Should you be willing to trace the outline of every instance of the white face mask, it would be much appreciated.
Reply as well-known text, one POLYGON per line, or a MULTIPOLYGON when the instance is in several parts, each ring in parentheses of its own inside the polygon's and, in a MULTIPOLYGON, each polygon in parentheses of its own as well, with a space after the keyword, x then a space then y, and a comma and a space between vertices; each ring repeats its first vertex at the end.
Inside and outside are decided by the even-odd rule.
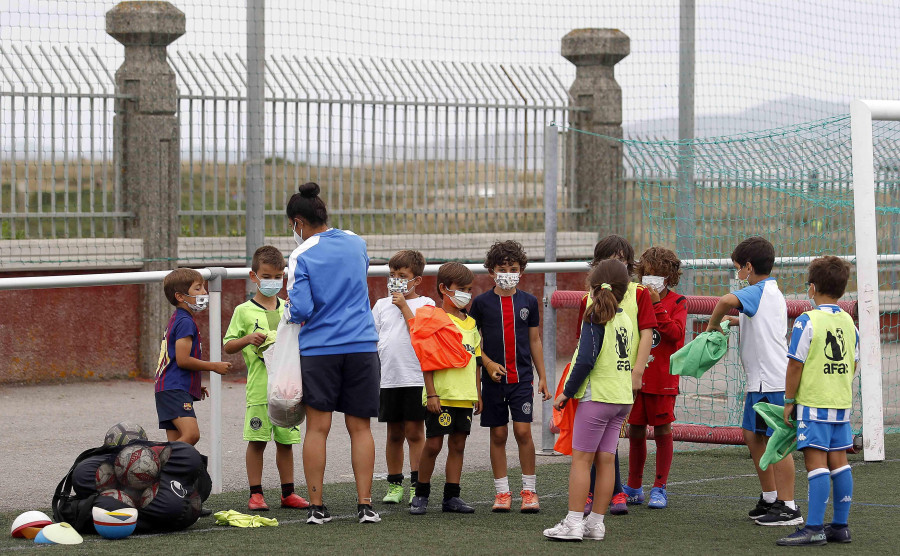
POLYGON ((520 279, 520 273, 495 273, 495 284, 503 290, 510 290, 516 287, 520 279))
POLYGON ((258 289, 263 296, 270 297, 274 296, 281 291, 283 283, 283 279, 260 279, 258 286, 258 289))
POLYGON ((410 291, 409 286, 410 280, 402 278, 392 277, 388 279, 388 292, 392 294, 397 293, 405 294, 410 291))
POLYGON ((740 270, 735 271, 735 279, 738 283, 738 288, 741 289, 748 287, 750 285, 748 280, 747 279, 743 279, 739 278, 740 270))
POLYGON ((816 289, 815 284, 811 283, 810 282, 809 287, 812 291, 812 295, 809 298, 809 300, 813 309, 818 309, 818 306, 813 296, 815 295, 816 289))
POLYGON ((453 294, 450 298, 453 303, 457 308, 462 309, 466 307, 470 302, 472 298, 472 294, 467 292, 458 291, 450 290, 446 290, 448 294, 453 294))
POLYGON ((647 287, 654 289, 658 293, 662 292, 665 287, 665 277, 649 275, 642 276, 642 284, 647 287))
POLYGON ((188 306, 193 312, 200 312, 204 311, 208 308, 209 302, 209 295, 203 294, 194 296, 185 294, 185 297, 192 297, 195 299, 195 303, 185 302, 188 306))
POLYGON ((302 235, 302 227, 301 227, 299 235, 296 230, 298 222, 294 221, 292 226, 293 236, 298 246, 302 244, 305 240, 302 235))

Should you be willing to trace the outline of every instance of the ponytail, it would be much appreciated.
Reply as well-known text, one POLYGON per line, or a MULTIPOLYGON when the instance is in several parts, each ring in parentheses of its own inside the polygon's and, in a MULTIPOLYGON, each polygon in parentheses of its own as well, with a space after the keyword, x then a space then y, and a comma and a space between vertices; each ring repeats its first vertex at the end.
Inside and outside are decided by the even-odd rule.
POLYGON ((593 303, 589 310, 585 312, 584 321, 602 325, 613 319, 624 296, 627 291, 629 280, 628 270, 626 265, 615 259, 609 259, 599 262, 591 271, 588 278, 591 299, 593 303))

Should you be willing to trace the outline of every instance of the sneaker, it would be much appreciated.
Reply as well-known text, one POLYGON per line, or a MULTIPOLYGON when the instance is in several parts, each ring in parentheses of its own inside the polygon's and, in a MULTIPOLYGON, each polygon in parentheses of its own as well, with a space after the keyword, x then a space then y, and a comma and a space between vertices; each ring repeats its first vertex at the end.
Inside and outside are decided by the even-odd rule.
POLYGON ((307 508, 311 505, 307 500, 300 496, 295 493, 292 493, 286 497, 281 497, 281 507, 284 508, 303 509, 307 508))
POLYGON ((307 507, 308 513, 307 524, 315 524, 320 525, 331 521, 332 517, 329 512, 326 506, 322 505, 317 506, 315 505, 311 505, 307 507))
POLYGON ((825 525, 824 530, 827 542, 850 543, 851 539, 850 531, 848 526, 837 528, 832 524, 825 525))
POLYGON ((495 495, 495 500, 491 510, 493 512, 507 512, 511 511, 511 492, 506 492, 504 493, 499 493, 495 495))
POLYGON ((540 510, 538 495, 534 491, 522 490, 520 494, 522 498, 520 513, 538 513, 540 510))
POLYGON ((400 504, 404 496, 404 490, 402 484, 389 483, 388 490, 387 494, 383 498, 382 502, 388 504, 400 504))
POLYGON ((257 493, 253 493, 250 497, 248 503, 248 509, 252 511, 268 511, 269 509, 266 503, 262 494, 257 493))
POLYGON ((776 541, 777 546, 800 546, 823 545, 827 544, 826 535, 824 530, 814 530, 808 527, 799 528, 793 533, 776 541))
POLYGON ((748 513, 748 517, 753 520, 759 519, 767 514, 772 507, 773 503, 769 503, 765 501, 761 494, 755 508, 748 513))
POLYGON ((424 515, 427 511, 428 501, 428 497, 414 496, 410 504, 409 513, 413 515, 424 515))
POLYGON ((358 519, 359 523, 377 523, 381 521, 379 514, 373 510, 373 509, 370 503, 365 505, 359 505, 358 514, 358 519))
POLYGON ((445 512, 457 513, 470 514, 475 512, 475 508, 467 504, 459 497, 454 497, 443 501, 442 506, 442 511, 445 512))
POLYGON ((627 505, 640 505, 644 503, 645 497, 644 493, 642 488, 632 488, 627 485, 623 485, 624 492, 627 497, 627 505))
POLYGON ((590 540, 603 540, 605 536, 605 524, 601 522, 590 526, 586 518, 583 523, 583 538, 590 540))
POLYGON ((766 515, 759 518, 755 521, 758 525, 771 526, 782 526, 799 525, 803 523, 803 519, 799 509, 792 509, 786 506, 784 502, 780 500, 776 500, 766 515))
POLYGON ((582 541, 584 536, 584 528, 583 523, 574 524, 570 524, 568 520, 564 518, 556 526, 543 530, 543 535, 547 538, 552 540, 567 541, 582 541))
POLYGON ((609 512, 614 515, 624 515, 628 514, 627 503, 627 495, 623 492, 613 496, 609 506, 609 512))
POLYGON ((584 516, 586 517, 592 512, 593 500, 593 493, 589 492, 585 505, 584 510, 584 516))
POLYGON ((205 507, 201 507, 200 511, 199 513, 200 517, 206 517, 212 515, 213 511, 205 507))
POLYGON ((667 493, 665 488, 661 487, 653 487, 650 492, 648 508, 653 509, 663 509, 667 507, 667 493))

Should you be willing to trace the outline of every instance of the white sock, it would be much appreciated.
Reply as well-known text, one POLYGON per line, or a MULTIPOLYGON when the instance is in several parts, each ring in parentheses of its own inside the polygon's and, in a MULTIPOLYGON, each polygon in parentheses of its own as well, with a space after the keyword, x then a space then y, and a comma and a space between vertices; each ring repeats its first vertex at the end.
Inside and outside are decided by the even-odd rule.
POLYGON ((509 482, 507 476, 500 478, 495 478, 494 483, 497 494, 501 494, 510 492, 509 482))
POLYGON ((784 501, 785 505, 791 509, 794 510, 798 509, 794 500, 790 500, 788 501, 784 501))
POLYGON ((566 521, 572 525, 581 524, 583 520, 583 511, 568 511, 566 518, 566 521))
POLYGON ((592 526, 599 524, 603 524, 605 515, 591 512, 587 519, 587 525, 592 526))
POLYGON ((526 475, 522 475, 523 490, 527 491, 536 492, 536 475, 526 475))
POLYGON ((762 492, 762 495, 764 502, 771 504, 775 502, 777 498, 777 491, 773 491, 769 492, 762 492))

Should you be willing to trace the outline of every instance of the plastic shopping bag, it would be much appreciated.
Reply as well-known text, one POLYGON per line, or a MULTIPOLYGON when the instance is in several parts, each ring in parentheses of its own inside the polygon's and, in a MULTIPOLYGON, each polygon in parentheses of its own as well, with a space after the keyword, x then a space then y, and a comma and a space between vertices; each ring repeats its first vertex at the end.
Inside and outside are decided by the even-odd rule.
POLYGON ((279 324, 274 345, 262 354, 267 369, 268 379, 267 397, 268 401, 268 416, 273 425, 288 428, 301 424, 305 418, 305 408, 302 402, 302 384, 298 335, 302 325, 287 322, 289 313, 286 309, 284 316, 279 324))

